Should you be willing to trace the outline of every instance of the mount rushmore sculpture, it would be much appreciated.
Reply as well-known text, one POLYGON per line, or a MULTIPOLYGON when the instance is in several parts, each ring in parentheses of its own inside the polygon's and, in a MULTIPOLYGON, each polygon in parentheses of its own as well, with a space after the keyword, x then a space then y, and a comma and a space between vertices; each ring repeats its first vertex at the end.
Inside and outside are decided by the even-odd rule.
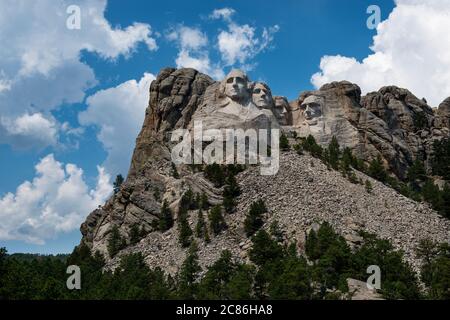
POLYGON ((269 86, 261 82, 251 82, 247 75, 239 70, 232 70, 221 82, 215 81, 208 76, 193 69, 174 69, 168 68, 162 70, 150 88, 150 102, 143 128, 137 140, 137 144, 130 171, 132 175, 146 158, 148 151, 147 144, 157 137, 166 138, 172 130, 183 128, 192 129, 195 120, 202 120, 204 130, 233 128, 248 129, 260 129, 281 128, 286 135, 292 135, 294 131, 298 137, 313 136, 319 144, 328 145, 334 135, 342 147, 348 147, 360 158, 368 162, 380 155, 388 169, 400 178, 404 178, 408 167, 418 158, 428 164, 432 155, 432 145, 434 140, 449 136, 449 122, 450 116, 448 99, 437 108, 433 109, 422 99, 417 98, 407 90, 392 86, 382 88, 377 92, 373 92, 361 97, 361 90, 357 85, 346 81, 336 82, 324 85, 319 90, 302 92, 297 99, 289 102, 285 97, 273 96, 269 86))

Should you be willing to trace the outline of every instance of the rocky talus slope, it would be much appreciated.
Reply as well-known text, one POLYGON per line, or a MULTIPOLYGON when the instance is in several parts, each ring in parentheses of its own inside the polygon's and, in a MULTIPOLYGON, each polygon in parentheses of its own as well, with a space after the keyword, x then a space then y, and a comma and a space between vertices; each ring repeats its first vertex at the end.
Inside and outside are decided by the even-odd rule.
MULTIPOLYGON (((277 220, 281 229, 285 232, 285 243, 297 243, 298 251, 303 253, 306 233, 317 224, 327 221, 351 244, 356 245, 362 240, 358 235, 358 231, 362 230, 376 234, 380 237, 391 241, 395 248, 404 250, 406 259, 418 270, 420 262, 415 257, 414 248, 421 239, 430 238, 439 242, 450 242, 450 221, 440 216, 426 204, 413 201, 381 183, 357 171, 358 178, 371 181, 373 188, 372 193, 367 192, 364 185, 352 183, 339 172, 328 169, 321 161, 306 154, 300 156, 294 152, 281 153, 281 168, 276 176, 261 176, 258 167, 250 167, 236 177, 242 191, 238 199, 236 213, 224 215, 228 228, 216 237, 212 236, 210 243, 206 243, 201 239, 197 239, 199 247, 199 261, 201 266, 206 267, 218 259, 222 250, 229 250, 243 261, 248 261, 248 252, 252 243, 244 233, 244 219, 252 202, 263 198, 269 211, 265 216, 264 228, 268 230, 271 223, 277 220)), ((135 252, 142 252, 149 266, 160 267, 173 274, 178 270, 187 254, 187 249, 181 249, 178 238, 178 227, 176 223, 173 228, 166 232, 153 232, 137 244, 122 251, 117 257, 110 261, 109 266, 114 267, 123 255, 135 252)), ((189 221, 193 231, 197 222, 197 211, 191 211, 189 221)))

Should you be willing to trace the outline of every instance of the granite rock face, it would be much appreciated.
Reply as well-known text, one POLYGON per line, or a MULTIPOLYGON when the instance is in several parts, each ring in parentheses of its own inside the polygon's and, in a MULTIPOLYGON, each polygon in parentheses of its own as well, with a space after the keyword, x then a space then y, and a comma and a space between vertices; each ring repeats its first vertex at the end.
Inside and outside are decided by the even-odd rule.
MULTIPOLYGON (((285 97, 273 96, 267 84, 251 82, 242 71, 234 70, 220 83, 193 69, 179 69, 167 68, 162 70, 150 87, 149 102, 141 132, 137 138, 128 176, 118 192, 103 205, 91 213, 81 227, 82 242, 105 256, 108 268, 115 268, 122 255, 141 251, 150 267, 159 266, 173 275, 177 272, 188 251, 179 245, 177 219, 179 201, 189 188, 195 193, 205 193, 211 205, 222 203, 223 188, 217 188, 200 172, 193 172, 188 165, 173 165, 171 155, 171 132, 177 129, 192 129, 195 120, 201 120, 205 129, 216 128, 262 129, 281 128, 287 133, 294 131, 301 136, 313 135, 319 143, 327 145, 335 135, 341 146, 350 147, 357 156, 369 161, 380 154, 392 173, 404 178, 407 169, 417 157, 428 162, 432 153, 432 141, 449 136, 450 112, 450 97, 434 110, 407 90, 394 87, 386 87, 362 97, 359 86, 346 81, 330 83, 315 91, 302 92, 297 100, 289 102, 285 97), (112 226, 116 226, 128 244, 113 259, 108 256, 107 245, 112 226), (154 221, 160 219, 162 204, 166 201, 174 214, 175 226, 164 232, 153 230, 154 221), (137 243, 130 244, 131 229, 137 224, 146 235, 137 243)), ((199 239, 199 262, 202 267, 210 265, 218 258, 222 250, 229 249, 238 260, 247 261, 251 242, 246 236, 243 227, 245 216, 252 202, 260 198, 264 200, 269 210, 265 220, 264 229, 276 219, 284 231, 286 242, 296 242, 300 253, 304 248, 305 234, 319 222, 328 221, 352 245, 358 245, 357 230, 364 230, 390 240, 396 248, 404 250, 408 261, 417 269, 419 264, 414 254, 414 248, 418 241, 429 236, 438 242, 449 242, 450 223, 424 204, 405 198, 393 190, 357 171, 357 178, 371 181, 374 191, 368 195, 363 185, 351 183, 338 172, 329 171, 322 162, 306 154, 301 156, 293 152, 282 152, 280 159, 280 170, 275 176, 261 176, 258 166, 251 166, 236 177, 241 190, 234 215, 224 215, 228 229, 207 243, 199 239)), ((197 212, 190 211, 188 221, 191 228, 195 228, 197 212)))
POLYGON ((419 99, 407 90, 392 86, 382 88, 377 92, 373 92, 361 97, 360 87, 345 81, 325 85, 316 91, 310 91, 301 93, 299 98, 291 103, 293 118, 293 129, 302 136, 313 135, 320 144, 327 145, 335 135, 341 145, 352 149, 356 155, 368 162, 380 155, 384 161, 387 168, 401 179, 405 178, 408 167, 418 158, 428 164, 432 155, 432 144, 435 139, 441 139, 449 135, 448 119, 449 115, 448 99, 440 107, 436 113, 424 100, 419 99))

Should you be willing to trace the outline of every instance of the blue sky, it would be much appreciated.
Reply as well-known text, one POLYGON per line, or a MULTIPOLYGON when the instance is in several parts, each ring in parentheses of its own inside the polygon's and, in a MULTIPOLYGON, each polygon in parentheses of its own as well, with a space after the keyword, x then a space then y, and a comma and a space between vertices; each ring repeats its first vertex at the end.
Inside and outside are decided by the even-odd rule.
POLYGON ((268 82, 274 94, 287 96, 292 101, 301 91, 310 90, 328 81, 346 79, 361 84, 363 91, 375 90, 383 85, 394 84, 407 87, 437 103, 450 94, 449 85, 439 85, 449 72, 450 62, 442 58, 440 52, 448 55, 448 34, 438 34, 441 44, 420 21, 430 21, 426 14, 433 14, 435 26, 431 30, 447 29, 449 6, 443 1, 397 0, 350 0, 222 1, 124 1, 114 0, 93 2, 85 0, 64 2, 37 0, 29 10, 14 1, 2 1, 0 22, 0 43, 12 43, 10 50, 0 49, 0 82, 0 205, 0 247, 5 245, 10 252, 32 252, 47 253, 70 252, 80 239, 79 225, 89 211, 107 198, 112 177, 119 173, 126 174, 134 140, 142 122, 148 98, 148 85, 161 68, 196 65, 218 76, 234 67, 246 68, 251 79, 268 82), (77 4, 81 10, 81 30, 66 30, 64 24, 67 17, 66 9, 69 4, 77 4), (371 30, 365 25, 369 15, 366 11, 369 5, 379 5, 383 27, 371 30), (438 80, 427 87, 412 73, 438 80), (430 60, 439 63, 443 70, 428 74, 422 70, 438 70, 430 67, 430 60), (241 48, 233 48, 237 41, 224 41, 229 38, 244 40, 241 48), (417 49, 417 38, 431 49, 417 49), (421 5, 430 6, 428 12, 421 5), (395 8, 396 14, 388 17, 395 8), (445 13, 442 18, 435 13, 445 13))

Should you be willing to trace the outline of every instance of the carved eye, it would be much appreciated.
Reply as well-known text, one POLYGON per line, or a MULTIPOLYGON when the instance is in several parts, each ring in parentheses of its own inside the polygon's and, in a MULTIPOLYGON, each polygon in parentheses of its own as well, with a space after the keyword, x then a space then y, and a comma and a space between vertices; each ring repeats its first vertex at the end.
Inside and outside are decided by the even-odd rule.
POLYGON ((233 83, 234 79, 235 78, 230 78, 228 79, 227 80, 228 85, 229 84, 233 83))
POLYGON ((261 89, 259 88, 255 88, 257 89, 254 89, 253 93, 256 94, 260 94, 261 93, 261 89))
POLYGON ((238 77, 234 78, 236 79, 236 83, 239 84, 244 84, 245 82, 243 78, 238 77))

